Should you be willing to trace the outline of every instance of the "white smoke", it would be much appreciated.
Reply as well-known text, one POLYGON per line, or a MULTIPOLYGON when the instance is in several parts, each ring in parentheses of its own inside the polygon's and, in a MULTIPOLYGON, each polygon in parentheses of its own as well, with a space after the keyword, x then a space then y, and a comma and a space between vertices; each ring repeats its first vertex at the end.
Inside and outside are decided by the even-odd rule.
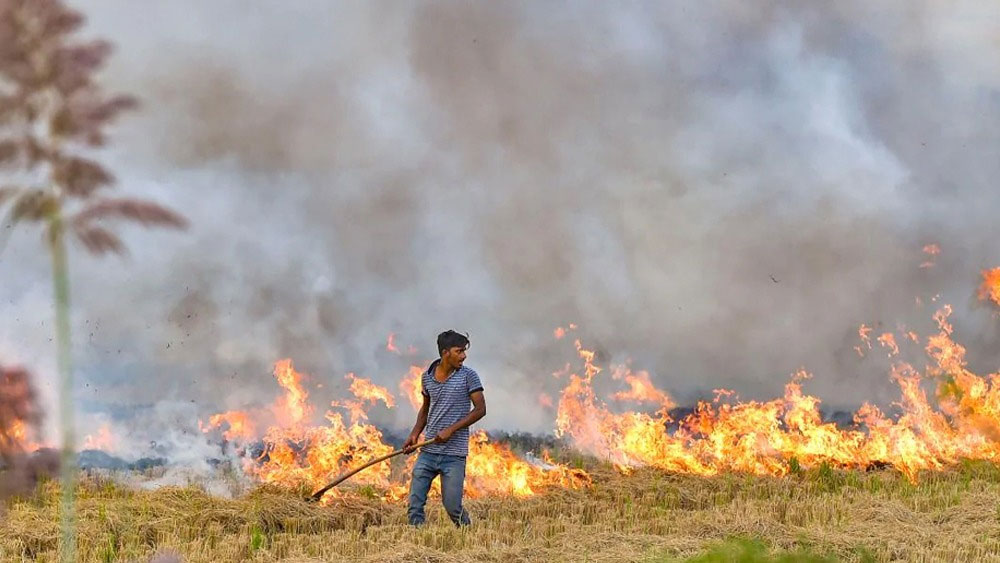
MULTIPOLYGON (((816 373, 806 388, 834 407, 895 398, 884 360, 860 360, 854 351, 859 323, 928 330, 932 308, 913 305, 938 293, 956 306, 957 335, 983 370, 997 369, 997 323, 971 300, 980 269, 1000 264, 996 225, 1000 103, 996 7, 974 2, 845 2, 823 6, 794 3, 678 2, 553 4, 525 3, 354 3, 137 2, 74 1, 90 18, 85 34, 110 38, 118 48, 104 76, 107 88, 137 94, 145 105, 122 121, 104 158, 127 193, 151 198, 186 213, 193 227, 184 234, 124 229, 130 260, 73 258, 74 337, 83 433, 110 415, 136 444, 169 438, 178 413, 161 404, 188 404, 187 427, 213 411, 271 403, 278 390, 270 373, 273 361, 290 356, 309 377, 318 410, 347 387, 342 375, 350 370, 395 390, 410 363, 432 359, 435 333, 450 327, 472 333, 470 363, 483 377, 490 409, 483 427, 549 432, 553 414, 535 402, 540 391, 555 396, 560 382, 550 376, 575 354, 569 341, 553 341, 552 328, 573 321, 603 361, 631 359, 683 403, 718 387, 732 387, 745 397, 772 397, 799 366, 816 373), (421 350, 416 357, 398 357, 384 350, 388 332, 421 350), (919 269, 924 243, 942 246, 934 268, 919 269), (149 415, 163 423, 140 426, 127 421, 149 415)), ((53 378, 48 262, 34 233, 20 232, 0 257, 0 351, 53 378)), ((403 427, 411 415, 401 412, 381 419, 403 427)))

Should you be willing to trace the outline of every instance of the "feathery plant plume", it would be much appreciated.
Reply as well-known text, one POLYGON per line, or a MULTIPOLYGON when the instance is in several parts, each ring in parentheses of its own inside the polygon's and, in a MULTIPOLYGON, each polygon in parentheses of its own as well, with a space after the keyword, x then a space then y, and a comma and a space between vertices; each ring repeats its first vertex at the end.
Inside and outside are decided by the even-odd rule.
POLYGON ((115 182, 113 175, 87 155, 106 143, 105 129, 122 111, 136 107, 136 99, 123 95, 105 95, 93 79, 110 53, 112 45, 102 40, 80 41, 71 38, 84 22, 83 16, 57 0, 0 0, 0 165, 12 171, 11 182, 0 182, 0 206, 8 209, 1 227, 9 233, 11 226, 27 221, 41 225, 52 264, 56 319, 56 335, 60 380, 61 482, 61 560, 75 561, 74 500, 76 472, 72 374, 69 315, 70 301, 66 236, 79 241, 90 254, 125 253, 124 243, 107 227, 106 220, 129 220, 148 226, 185 228, 185 218, 154 203, 135 199, 106 197, 101 193, 115 182))

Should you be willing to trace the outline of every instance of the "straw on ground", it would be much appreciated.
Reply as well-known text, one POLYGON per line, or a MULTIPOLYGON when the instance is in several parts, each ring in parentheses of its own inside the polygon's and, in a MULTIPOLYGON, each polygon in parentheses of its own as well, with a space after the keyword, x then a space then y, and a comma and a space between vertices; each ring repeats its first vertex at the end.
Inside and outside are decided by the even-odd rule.
MULTIPOLYGON (((376 499, 378 491, 361 488, 325 507, 303 501, 306 492, 261 487, 235 499, 214 498, 196 485, 150 491, 130 489, 107 477, 84 478, 79 500, 79 553, 82 561, 147 561, 156 554, 172 551, 189 562, 275 561, 670 561, 696 556, 727 538, 758 538, 775 550, 797 550, 854 561, 1000 561, 1000 469, 986 462, 967 463, 948 472, 926 474, 915 486, 893 471, 843 472, 821 467, 782 479, 732 475, 704 478, 641 470, 625 477, 605 466, 594 467, 595 484, 585 491, 552 490, 531 499, 495 498, 468 502, 476 522, 467 530, 455 529, 434 501, 427 526, 417 529, 405 525, 405 506, 376 499)), ((9 501, 0 529, 0 560, 56 560, 58 547, 58 482, 47 482, 30 497, 9 501)))

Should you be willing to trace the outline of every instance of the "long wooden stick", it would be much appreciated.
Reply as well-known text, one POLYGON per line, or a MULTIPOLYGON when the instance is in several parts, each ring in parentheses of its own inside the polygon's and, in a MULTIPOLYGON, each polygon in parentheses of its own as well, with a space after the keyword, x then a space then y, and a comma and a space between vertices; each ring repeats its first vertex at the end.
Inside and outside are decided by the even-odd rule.
MULTIPOLYGON (((406 450, 400 449, 375 459, 357 468, 339 476, 334 480, 322 488, 313 493, 309 498, 310 501, 317 501, 329 490, 359 472, 371 466, 401 454, 406 450)), ((417 444, 412 448, 417 449, 435 442, 433 438, 417 444)))

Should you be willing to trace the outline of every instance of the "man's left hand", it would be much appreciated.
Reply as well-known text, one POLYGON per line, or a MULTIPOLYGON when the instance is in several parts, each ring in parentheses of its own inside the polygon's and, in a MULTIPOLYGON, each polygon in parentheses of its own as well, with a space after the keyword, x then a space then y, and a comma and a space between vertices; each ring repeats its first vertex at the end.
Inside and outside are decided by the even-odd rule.
POLYGON ((434 439, 435 443, 445 443, 451 438, 453 431, 448 429, 444 429, 436 435, 434 439))

